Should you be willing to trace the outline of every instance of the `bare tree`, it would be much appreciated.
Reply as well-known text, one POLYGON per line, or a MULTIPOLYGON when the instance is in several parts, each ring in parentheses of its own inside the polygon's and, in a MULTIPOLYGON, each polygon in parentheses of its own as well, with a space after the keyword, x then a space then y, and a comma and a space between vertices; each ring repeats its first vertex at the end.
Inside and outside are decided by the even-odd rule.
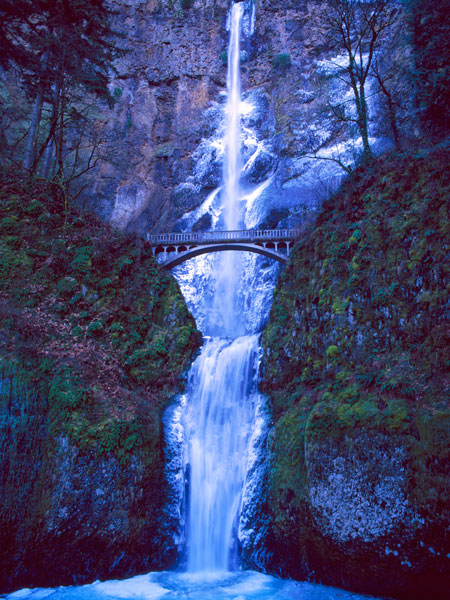
POLYGON ((397 114, 399 106, 398 102, 395 100, 392 86, 390 84, 390 73, 383 69, 382 61, 377 58, 373 63, 371 73, 377 82, 380 92, 384 97, 386 105, 386 110, 388 119, 394 142, 395 148, 400 151, 401 146, 397 114))
POLYGON ((348 110, 345 102, 331 107, 332 112, 335 119, 356 125, 362 140, 364 158, 370 158, 372 153, 369 141, 369 119, 367 99, 367 88, 368 78, 375 73, 374 66, 376 55, 387 30, 392 24, 395 18, 396 11, 391 0, 329 0, 329 9, 325 17, 323 32, 329 43, 330 47, 343 59, 334 63, 339 79, 351 88, 354 104, 354 112, 348 110))
POLYGON ((373 83, 373 89, 377 94, 378 110, 382 112, 385 132, 391 135, 396 149, 401 150, 402 146, 408 139, 416 135, 418 118, 413 77, 414 64, 412 55, 410 22, 408 12, 405 7, 397 4, 397 13, 391 17, 392 25, 383 40, 381 49, 376 52, 371 69, 371 75, 373 83))

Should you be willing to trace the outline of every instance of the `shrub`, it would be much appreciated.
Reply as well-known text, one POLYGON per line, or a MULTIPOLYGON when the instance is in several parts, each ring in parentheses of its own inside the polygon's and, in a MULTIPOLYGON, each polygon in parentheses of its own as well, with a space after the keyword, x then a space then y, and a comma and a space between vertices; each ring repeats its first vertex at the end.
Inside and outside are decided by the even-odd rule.
POLYGON ((331 345, 327 348, 326 352, 327 358, 332 359, 336 358, 339 354, 339 350, 337 346, 335 345, 331 345))
POLYGON ((71 266, 73 270, 83 274, 87 273, 90 268, 91 264, 91 258, 93 250, 91 246, 84 246, 75 250, 75 255, 72 261, 71 266))
POLYGON ((283 69, 287 68, 291 66, 291 62, 290 55, 287 53, 281 53, 277 55, 276 55, 273 61, 274 67, 276 68, 283 69))
POLYGON ((97 320, 89 324, 88 328, 87 329, 87 335, 93 337, 95 337, 99 335, 103 332, 104 326, 102 322, 97 320))
POLYGON ((64 277, 57 282, 57 287, 58 291, 61 296, 68 296, 74 293, 78 285, 76 280, 72 277, 64 277))

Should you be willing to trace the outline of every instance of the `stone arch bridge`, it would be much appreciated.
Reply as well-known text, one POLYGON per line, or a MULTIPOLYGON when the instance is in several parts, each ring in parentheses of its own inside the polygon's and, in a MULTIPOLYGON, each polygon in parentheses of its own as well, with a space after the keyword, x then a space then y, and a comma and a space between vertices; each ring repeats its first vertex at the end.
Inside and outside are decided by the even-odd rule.
POLYGON ((220 251, 235 250, 254 252, 268 257, 282 263, 286 262, 293 245, 300 233, 300 229, 278 229, 276 230, 210 231, 206 232, 166 233, 147 235, 147 239, 151 243, 154 256, 164 253, 167 258, 159 264, 170 269, 196 256, 207 253, 220 251))

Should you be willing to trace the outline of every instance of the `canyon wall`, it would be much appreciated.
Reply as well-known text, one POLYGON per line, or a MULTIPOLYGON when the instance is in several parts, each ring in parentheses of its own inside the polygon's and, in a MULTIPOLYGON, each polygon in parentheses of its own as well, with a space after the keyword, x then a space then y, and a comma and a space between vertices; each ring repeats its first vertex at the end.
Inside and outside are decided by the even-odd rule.
MULTIPOLYGON (((177 230, 182 215, 201 205, 221 181, 222 150, 215 137, 223 126, 223 108, 226 83, 228 1, 142 2, 134 1, 119 2, 121 13, 116 26, 124 35, 123 45, 130 50, 117 64, 118 74, 111 82, 110 89, 117 102, 112 110, 104 109, 97 122, 100 161, 90 175, 90 183, 82 193, 80 201, 117 227, 140 232, 177 230)), ((272 177, 258 199, 267 212, 267 227, 300 221, 335 190, 344 172, 330 156, 350 165, 361 148, 358 133, 347 123, 336 122, 331 106, 343 102, 352 105, 350 88, 339 79, 340 50, 331 47, 325 31, 327 3, 309 0, 268 2, 246 2, 241 58, 243 101, 257 109, 250 124, 257 133, 251 143, 259 149, 251 170, 243 176, 254 184, 272 177), (325 158, 321 161, 313 157, 317 151, 325 158)), ((402 70, 409 61, 406 30, 400 14, 384 43, 386 51, 395 38, 395 49, 388 49, 396 65, 396 94, 403 97, 400 117, 403 137, 414 135, 411 124, 404 123, 409 109, 406 77, 400 84, 402 70)), ((392 145, 392 136, 382 109, 382 98, 372 85, 368 95, 371 141, 376 152, 392 145)), ((207 226, 207 222, 199 221, 198 228, 207 226)))
POLYGON ((268 325, 263 334, 264 351, 262 385, 272 404, 274 425, 266 443, 267 469, 255 520, 247 526, 255 528, 254 545, 243 544, 246 564, 298 578, 308 577, 374 594, 403 598, 447 598, 450 580, 449 529, 450 451, 448 284, 449 179, 444 168, 449 156, 448 146, 426 152, 385 155, 369 167, 359 169, 344 184, 340 192, 323 206, 314 229, 305 229, 279 281, 268 325))

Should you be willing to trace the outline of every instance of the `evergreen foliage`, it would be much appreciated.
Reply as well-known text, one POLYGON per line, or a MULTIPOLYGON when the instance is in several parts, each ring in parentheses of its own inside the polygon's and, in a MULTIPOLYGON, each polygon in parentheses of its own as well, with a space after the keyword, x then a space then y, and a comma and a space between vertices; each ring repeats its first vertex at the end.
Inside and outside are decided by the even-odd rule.
MULTIPOLYGON (((62 431, 72 436, 75 443, 112 446, 113 436, 108 443, 102 439, 115 428, 135 421, 139 396, 150 400, 148 414, 142 418, 154 422, 143 437, 152 436, 152 430, 168 400, 181 384, 180 378, 200 340, 200 336, 173 279, 156 265, 148 244, 132 237, 127 238, 101 225, 94 217, 66 211, 62 194, 57 186, 49 186, 43 182, 18 182, 8 174, 3 174, 0 183, 0 267, 1 355, 26 373, 39 372, 34 381, 42 396, 48 398, 53 432, 62 431)), ((139 426, 133 438, 137 444, 138 436, 139 426)), ((124 448, 131 449, 131 437, 124 448)))
POLYGON ((110 29, 110 20, 114 13, 104 0, 14 0, 5 0, 0 8, 0 32, 1 64, 5 67, 18 66, 24 75, 31 91, 43 84, 49 88, 58 78, 64 78, 69 85, 80 84, 88 90, 108 99, 107 74, 114 60, 120 53, 112 37, 118 35, 110 29))
MULTIPOLYGON (((301 578, 316 565, 327 578, 334 562, 337 572, 328 581, 341 580, 367 591, 370 578, 372 591, 390 595, 409 584, 407 597, 422 598, 424 590, 440 593, 448 576, 444 558, 450 519, 450 429, 450 305, 450 205, 449 147, 443 145, 427 151, 386 155, 355 171, 344 183, 337 195, 325 204, 312 231, 305 230, 280 278, 264 337, 263 388, 273 401, 274 427, 270 437, 271 463, 268 484, 269 553, 275 554, 288 575, 301 578), (378 571, 393 568, 385 554, 382 538, 380 555, 375 542, 364 545, 361 541, 340 547, 318 531, 312 513, 306 456, 316 455, 318 461, 333 449, 340 460, 369 462, 363 452, 377 439, 381 460, 395 448, 404 448, 403 474, 408 486, 408 504, 417 516, 417 535, 409 528, 410 555, 417 557, 422 553, 420 543, 433 547, 435 554, 418 558, 413 566, 395 565, 395 582, 383 587, 378 571), (411 580, 421 583, 411 590, 411 580), (367 559, 372 551, 373 563, 367 559)), ((374 467, 365 474, 370 485, 378 485, 380 474, 374 467)))
POLYGON ((24 168, 32 172, 47 152, 43 169, 45 177, 50 171, 50 164, 53 151, 56 159, 58 178, 64 178, 64 151, 66 131, 69 125, 76 126, 83 118, 83 94, 93 94, 112 106, 115 100, 108 90, 109 75, 114 71, 113 61, 125 52, 117 47, 119 35, 111 29, 111 21, 116 13, 105 0, 22 0, 18 2, 6 0, 0 8, 0 64, 7 69, 13 67, 19 70, 29 96, 35 99, 24 163, 24 168), (44 123, 43 108, 45 103, 51 106, 51 116, 44 123), (41 143, 36 144, 41 121, 46 132, 41 143))

